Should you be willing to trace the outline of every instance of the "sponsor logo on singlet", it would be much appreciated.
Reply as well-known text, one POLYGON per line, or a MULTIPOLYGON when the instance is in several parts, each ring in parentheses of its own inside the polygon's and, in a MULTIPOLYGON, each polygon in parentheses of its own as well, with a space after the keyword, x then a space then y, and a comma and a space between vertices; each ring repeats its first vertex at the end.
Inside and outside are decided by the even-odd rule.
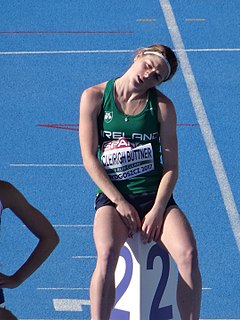
POLYGON ((104 166, 107 173, 112 181, 119 181, 124 180, 141 175, 147 172, 154 170, 154 162, 153 151, 151 143, 142 144, 129 142, 126 138, 122 137, 117 140, 105 142, 102 146, 102 150, 101 161, 104 166))

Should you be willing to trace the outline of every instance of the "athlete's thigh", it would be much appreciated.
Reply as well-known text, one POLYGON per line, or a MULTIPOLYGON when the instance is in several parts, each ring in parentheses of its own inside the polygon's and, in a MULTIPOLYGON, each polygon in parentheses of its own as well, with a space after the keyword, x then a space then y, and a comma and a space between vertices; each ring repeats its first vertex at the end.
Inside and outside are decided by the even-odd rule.
POLYGON ((196 251, 196 243, 192 229, 190 224, 186 217, 179 207, 174 206, 167 209, 166 215, 163 226, 161 238, 161 241, 169 252, 175 261, 181 254, 189 250, 192 251, 192 250, 196 251))
POLYGON ((94 239, 97 251, 102 249, 103 250, 109 248, 114 248, 118 251, 120 250, 126 240, 128 236, 128 230, 126 226, 123 222, 119 214, 115 208, 111 206, 103 206, 96 211, 94 222, 94 239))

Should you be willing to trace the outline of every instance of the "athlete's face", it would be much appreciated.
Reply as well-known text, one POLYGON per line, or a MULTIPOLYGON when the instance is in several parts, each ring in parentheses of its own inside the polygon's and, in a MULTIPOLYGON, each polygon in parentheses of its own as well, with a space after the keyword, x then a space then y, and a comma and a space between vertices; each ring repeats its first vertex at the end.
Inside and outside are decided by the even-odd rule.
POLYGON ((166 64, 162 58, 156 55, 151 54, 147 55, 140 54, 138 55, 137 55, 132 66, 132 69, 131 76, 134 87, 148 89, 152 87, 157 86, 166 78, 168 73, 168 69, 166 64))

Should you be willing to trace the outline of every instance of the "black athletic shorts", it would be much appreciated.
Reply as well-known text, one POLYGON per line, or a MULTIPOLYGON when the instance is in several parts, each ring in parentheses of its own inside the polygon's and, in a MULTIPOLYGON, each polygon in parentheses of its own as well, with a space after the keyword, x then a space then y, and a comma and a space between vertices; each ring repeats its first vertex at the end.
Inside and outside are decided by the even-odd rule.
MULTIPOLYGON (((149 212, 153 205, 155 200, 156 194, 156 192, 152 192, 150 193, 143 193, 139 195, 133 195, 125 194, 123 195, 126 200, 135 207, 138 213, 141 220, 143 219, 145 215, 149 212)), ((95 204, 95 210, 99 209, 100 207, 107 206, 107 205, 115 207, 116 205, 106 197, 106 195, 102 193, 98 193, 96 197, 95 204)), ((167 204, 166 209, 171 206, 176 205, 177 205, 173 197, 173 195, 172 194, 167 204)))

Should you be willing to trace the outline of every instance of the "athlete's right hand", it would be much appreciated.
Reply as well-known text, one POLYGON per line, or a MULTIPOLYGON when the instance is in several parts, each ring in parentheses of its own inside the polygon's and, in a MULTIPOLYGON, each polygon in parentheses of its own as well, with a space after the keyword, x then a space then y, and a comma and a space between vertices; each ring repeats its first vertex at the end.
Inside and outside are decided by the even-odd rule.
POLYGON ((141 230, 141 222, 137 211, 134 206, 133 206, 128 202, 124 199, 125 200, 122 200, 116 204, 116 208, 119 214, 129 231, 129 237, 132 237, 134 233, 139 232, 137 231, 141 230))

